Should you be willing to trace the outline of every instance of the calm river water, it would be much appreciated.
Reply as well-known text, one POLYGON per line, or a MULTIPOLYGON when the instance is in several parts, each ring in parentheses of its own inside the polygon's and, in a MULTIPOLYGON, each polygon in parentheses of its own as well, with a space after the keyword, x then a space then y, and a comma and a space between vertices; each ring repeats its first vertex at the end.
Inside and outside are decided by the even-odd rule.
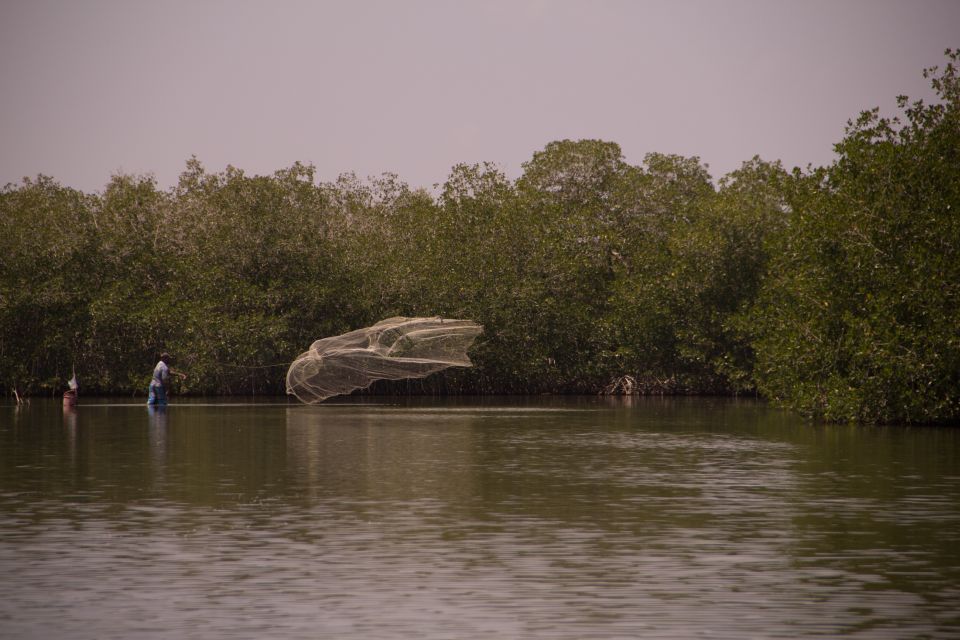
POLYGON ((776 638, 781 637, 960 638, 960 429, 819 426, 751 401, 575 398, 499 399, 369 400, 312 407, 275 402, 248 404, 179 399, 165 411, 151 412, 144 405, 88 400, 66 415, 58 402, 35 400, 27 407, 0 406, 0 638, 776 638))

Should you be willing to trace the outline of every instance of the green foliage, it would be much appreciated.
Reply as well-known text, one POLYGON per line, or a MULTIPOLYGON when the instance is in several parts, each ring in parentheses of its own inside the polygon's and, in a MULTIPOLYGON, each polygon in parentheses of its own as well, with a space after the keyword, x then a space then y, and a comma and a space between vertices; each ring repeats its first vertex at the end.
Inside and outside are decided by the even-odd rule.
POLYGON ((835 147, 840 158, 829 167, 798 177, 788 199, 793 211, 788 226, 772 250, 775 259, 753 312, 758 360, 756 376, 763 392, 807 413, 829 419, 877 422, 934 422, 960 419, 960 134, 960 80, 957 76, 957 52, 947 52, 950 61, 943 71, 927 70, 942 101, 933 105, 899 99, 906 120, 881 118, 877 110, 867 111, 848 126, 846 137, 835 147))
POLYGON ((900 99, 903 122, 869 111, 850 124, 832 166, 789 174, 777 163, 754 158, 714 183, 700 158, 650 153, 639 166, 627 164, 617 143, 599 140, 556 140, 534 154, 513 182, 493 164, 456 165, 438 195, 408 186, 391 173, 365 181, 349 173, 330 183, 317 183, 314 168, 299 163, 268 176, 248 176, 234 166, 213 174, 191 157, 176 187, 163 192, 151 177, 114 175, 101 193, 85 195, 42 176, 0 191, 0 388, 39 393, 60 391, 74 364, 85 392, 142 394, 159 351, 170 351, 189 374, 181 393, 282 393, 284 367, 315 339, 355 329, 393 315, 464 317, 485 325, 472 353, 475 366, 408 384, 379 385, 375 391, 458 392, 597 392, 628 375, 643 393, 760 393, 807 413, 835 420, 934 422, 960 418, 960 221, 960 85, 956 73, 957 53, 949 51, 947 67, 927 73, 941 100, 932 105, 900 99))
POLYGON ((92 208, 92 199, 75 190, 62 187, 49 177, 39 175, 36 180, 25 179, 20 185, 7 185, 0 193, 0 385, 24 391, 55 388, 68 377, 83 339, 98 260, 96 224, 92 208))

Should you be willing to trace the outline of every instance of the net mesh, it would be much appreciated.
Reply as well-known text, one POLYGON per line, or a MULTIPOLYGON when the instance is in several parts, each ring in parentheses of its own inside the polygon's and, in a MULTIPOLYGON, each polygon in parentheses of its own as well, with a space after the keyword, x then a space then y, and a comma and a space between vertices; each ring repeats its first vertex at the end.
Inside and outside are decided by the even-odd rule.
POLYGON ((377 380, 395 380, 424 377, 452 366, 468 367, 473 366, 466 353, 476 337, 482 332, 482 327, 472 321, 455 319, 394 317, 382 321, 370 327, 353 331, 342 335, 317 340, 291 364, 286 377, 287 393, 294 395, 304 403, 317 404, 330 397, 345 394, 368 386, 377 380))

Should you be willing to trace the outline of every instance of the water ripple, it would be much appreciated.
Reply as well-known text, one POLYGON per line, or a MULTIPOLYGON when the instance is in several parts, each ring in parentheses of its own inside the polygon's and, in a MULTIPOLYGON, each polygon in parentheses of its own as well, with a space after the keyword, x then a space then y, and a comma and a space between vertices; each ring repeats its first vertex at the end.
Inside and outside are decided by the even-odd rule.
POLYGON ((130 414, 114 425, 101 413, 66 433, 60 424, 37 423, 33 432, 0 430, 0 564, 11 578, 0 584, 0 637, 7 638, 491 638, 794 638, 798 637, 957 638, 960 632, 960 473, 951 432, 911 430, 908 448, 899 434, 882 431, 825 432, 789 422, 762 407, 667 412, 577 405, 565 413, 552 403, 545 411, 496 410, 338 406, 333 411, 269 410, 222 406, 198 407, 137 428, 130 414))

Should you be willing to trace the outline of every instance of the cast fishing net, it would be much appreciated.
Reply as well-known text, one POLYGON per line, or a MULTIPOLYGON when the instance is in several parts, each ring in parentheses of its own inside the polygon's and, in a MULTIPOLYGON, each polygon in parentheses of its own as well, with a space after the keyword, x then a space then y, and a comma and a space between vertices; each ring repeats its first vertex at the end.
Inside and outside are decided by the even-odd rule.
POLYGON ((424 377, 452 366, 468 367, 473 366, 466 353, 476 337, 482 332, 482 327, 472 321, 455 319, 394 317, 382 321, 370 327, 318 340, 292 363, 287 373, 286 382, 287 393, 294 395, 304 403, 316 404, 332 396, 350 393, 354 390, 367 387, 377 380, 395 380, 424 377))

